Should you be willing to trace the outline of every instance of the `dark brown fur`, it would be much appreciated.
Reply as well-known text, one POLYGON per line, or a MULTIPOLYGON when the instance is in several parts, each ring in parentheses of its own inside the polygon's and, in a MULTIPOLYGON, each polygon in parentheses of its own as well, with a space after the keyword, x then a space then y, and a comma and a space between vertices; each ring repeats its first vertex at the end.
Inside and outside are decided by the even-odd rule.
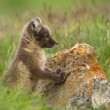
POLYGON ((66 77, 65 73, 62 72, 50 71, 45 67, 45 55, 43 49, 44 48, 51 48, 58 43, 53 39, 52 39, 50 31, 48 27, 41 22, 40 18, 35 18, 37 19, 32 19, 32 20, 28 22, 24 29, 22 37, 20 42, 19 47, 16 54, 14 59, 12 63, 7 71, 5 75, 4 80, 5 85, 9 87, 10 88, 18 86, 23 88, 27 88, 31 86, 33 88, 34 88, 39 78, 44 79, 50 79, 58 83, 60 83, 64 81, 66 77))

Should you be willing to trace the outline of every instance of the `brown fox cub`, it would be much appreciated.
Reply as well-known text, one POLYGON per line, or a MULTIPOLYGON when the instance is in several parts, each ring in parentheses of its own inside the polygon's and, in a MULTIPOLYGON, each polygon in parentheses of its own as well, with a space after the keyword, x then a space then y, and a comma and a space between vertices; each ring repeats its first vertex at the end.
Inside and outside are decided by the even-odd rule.
POLYGON ((59 73, 56 69, 56 71, 51 71, 46 68, 45 63, 46 60, 44 50, 42 49, 47 48, 51 48, 58 44, 57 41, 56 41, 52 38, 50 30, 48 26, 43 24, 42 25, 41 19, 37 17, 36 19, 32 19, 32 20, 28 22, 24 28, 22 36, 20 42, 19 46, 14 59, 12 63, 9 67, 6 73, 5 72, 4 80, 4 84, 8 87, 10 88, 18 86, 21 87, 26 88, 24 87, 29 87, 33 89, 34 89, 37 82, 39 78, 44 79, 50 79, 58 83, 60 83, 64 82, 67 76, 64 72, 59 71, 59 73))

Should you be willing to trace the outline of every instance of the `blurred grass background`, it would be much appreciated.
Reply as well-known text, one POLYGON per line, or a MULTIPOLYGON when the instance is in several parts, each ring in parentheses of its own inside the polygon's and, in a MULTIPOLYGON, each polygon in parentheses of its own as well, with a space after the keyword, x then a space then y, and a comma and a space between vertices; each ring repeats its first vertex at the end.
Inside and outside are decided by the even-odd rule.
POLYGON ((52 49, 46 49, 46 52, 47 56, 50 56, 61 50, 68 49, 72 47, 75 43, 87 43, 93 46, 98 54, 99 62, 108 78, 109 80, 110 78, 110 0, 57 0, 0 0, 0 77, 0 110, 47 110, 48 108, 42 101, 40 96, 38 96, 34 94, 25 94, 19 91, 9 92, 7 92, 7 91, 2 84, 2 79, 3 75, 7 68, 13 58, 17 48, 22 31, 23 27, 26 23, 29 20, 38 16, 42 19, 43 23, 49 25, 52 31, 53 37, 55 37, 55 39, 59 41, 59 46, 56 47, 52 49))

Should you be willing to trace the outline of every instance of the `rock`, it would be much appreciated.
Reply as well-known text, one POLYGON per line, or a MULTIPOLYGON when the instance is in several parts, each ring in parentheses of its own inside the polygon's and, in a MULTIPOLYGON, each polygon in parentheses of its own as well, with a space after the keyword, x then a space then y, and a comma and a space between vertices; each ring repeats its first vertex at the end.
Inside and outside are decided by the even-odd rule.
MULTIPOLYGON (((55 107, 61 107, 67 110, 93 110, 93 108, 102 108, 99 110, 107 110, 107 109, 110 105, 109 106, 110 100, 110 84, 108 81, 104 72, 98 63, 97 56, 95 51, 93 47, 89 45, 85 44, 76 44, 72 49, 63 51, 56 54, 48 59, 47 64, 48 67, 55 70, 60 69, 65 72, 70 74, 65 82, 61 84, 55 84, 54 82, 50 81, 39 80, 39 81, 36 87, 36 91, 39 93, 41 93, 48 97, 48 102, 50 106, 55 107)), ((109 107, 108 110, 110 110, 110 108, 109 107)))

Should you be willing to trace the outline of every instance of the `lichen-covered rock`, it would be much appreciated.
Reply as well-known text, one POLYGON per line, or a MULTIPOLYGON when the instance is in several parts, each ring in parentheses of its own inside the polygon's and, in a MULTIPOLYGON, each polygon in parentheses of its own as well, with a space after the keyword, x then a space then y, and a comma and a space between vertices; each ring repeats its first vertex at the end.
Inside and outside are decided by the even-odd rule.
POLYGON ((62 107, 67 110, 91 110, 94 108, 100 108, 104 107, 104 109, 102 110, 106 110, 106 108, 110 106, 109 104, 110 102, 110 84, 106 78, 106 77, 102 69, 98 63, 97 58, 96 52, 95 52, 93 47, 89 45, 85 44, 76 44, 72 49, 60 52, 49 58, 47 62, 47 66, 51 69, 57 70, 55 69, 62 69, 60 70, 70 74, 64 84, 55 84, 54 82, 50 81, 39 80, 39 81, 36 87, 36 91, 47 95, 49 98, 48 102, 50 105, 55 107, 58 106, 62 107))

